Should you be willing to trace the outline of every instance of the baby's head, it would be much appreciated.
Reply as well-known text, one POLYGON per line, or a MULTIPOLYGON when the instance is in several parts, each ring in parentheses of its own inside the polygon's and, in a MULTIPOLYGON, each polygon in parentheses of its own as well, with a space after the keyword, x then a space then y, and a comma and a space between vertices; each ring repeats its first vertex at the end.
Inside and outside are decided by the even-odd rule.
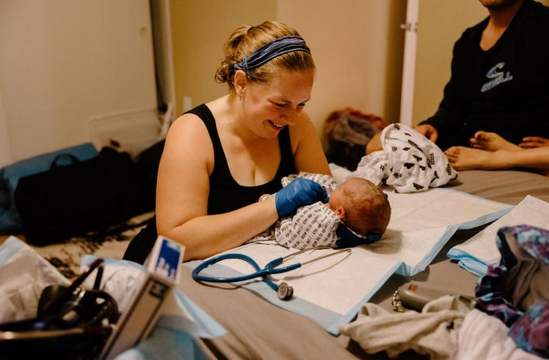
POLYGON ((351 177, 336 188, 330 195, 328 206, 341 220, 345 225, 360 235, 367 235, 368 233, 375 232, 380 234, 384 233, 390 220, 391 210, 388 199, 380 188, 368 180, 356 177, 351 177))

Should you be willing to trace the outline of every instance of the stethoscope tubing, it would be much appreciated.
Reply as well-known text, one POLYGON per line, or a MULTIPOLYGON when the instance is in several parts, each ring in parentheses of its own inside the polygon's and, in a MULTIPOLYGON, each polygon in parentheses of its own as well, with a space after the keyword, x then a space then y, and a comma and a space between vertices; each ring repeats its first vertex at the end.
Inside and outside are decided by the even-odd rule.
POLYGON ((231 283, 251 280, 257 278, 262 278, 262 281, 267 284, 270 288, 276 292, 279 299, 286 301, 291 299, 293 295, 293 288, 284 282, 279 285, 270 278, 270 275, 288 272, 299 268, 306 264, 331 256, 344 252, 350 253, 351 249, 343 249, 333 253, 321 256, 302 263, 295 263, 282 267, 277 267, 287 260, 307 250, 301 250, 284 257, 279 257, 272 260, 262 269, 255 260, 247 255, 239 253, 230 253, 221 255, 204 261, 195 268, 192 272, 192 278, 196 281, 200 282, 223 283, 231 283), (241 260, 251 265, 255 270, 255 272, 243 275, 224 277, 201 275, 200 273, 206 268, 217 263, 229 259, 241 260))
POLYGON ((228 254, 224 254, 202 262, 192 272, 192 278, 197 281, 203 282, 222 283, 228 283, 246 281, 261 277, 267 282, 270 287, 276 290, 278 287, 273 281, 268 278, 269 275, 282 273, 294 270, 301 267, 301 263, 295 263, 284 267, 276 268, 279 265, 284 261, 284 258, 280 257, 271 261, 263 268, 260 267, 257 262, 247 255, 238 253, 230 253, 228 254), (255 270, 255 272, 238 276, 233 276, 223 277, 203 275, 199 273, 206 268, 217 263, 229 259, 235 259, 244 261, 251 265, 255 270))

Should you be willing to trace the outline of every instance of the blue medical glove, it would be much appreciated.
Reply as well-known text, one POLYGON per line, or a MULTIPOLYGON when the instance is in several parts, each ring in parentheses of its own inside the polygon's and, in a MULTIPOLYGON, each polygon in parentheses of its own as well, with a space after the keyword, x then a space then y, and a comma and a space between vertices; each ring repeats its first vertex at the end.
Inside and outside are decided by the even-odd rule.
POLYGON ((324 188, 319 184, 311 180, 302 178, 297 178, 275 194, 275 202, 278 215, 280 218, 289 216, 295 213, 299 207, 319 201, 326 202, 328 201, 328 196, 324 188))

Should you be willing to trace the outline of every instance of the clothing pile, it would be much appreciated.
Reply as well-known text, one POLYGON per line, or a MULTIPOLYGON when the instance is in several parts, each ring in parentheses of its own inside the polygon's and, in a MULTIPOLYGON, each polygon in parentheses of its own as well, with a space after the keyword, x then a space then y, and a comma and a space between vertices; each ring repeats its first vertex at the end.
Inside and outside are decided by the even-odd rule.
POLYGON ((527 225, 500 228, 497 238, 497 245, 501 254, 501 261, 489 267, 487 275, 482 278, 476 288, 476 309, 471 310, 456 296, 445 296, 427 303, 420 312, 391 313, 374 304, 366 304, 357 320, 342 327, 342 333, 351 337, 368 353, 386 352, 391 358, 409 350, 426 355, 433 359, 535 359, 539 356, 549 358, 549 244, 549 231, 527 225))
MULTIPOLYGON (((42 292, 50 285, 70 285, 69 281, 33 249, 15 237, 9 237, 0 247, 0 326, 0 358, 15 358, 13 354, 23 347, 33 354, 40 353, 51 357, 60 353, 62 358, 96 358, 94 352, 86 345, 88 342, 99 343, 100 333, 97 328, 81 332, 77 329, 83 329, 91 323, 76 322, 80 317, 89 313, 83 310, 91 305, 83 300, 84 296, 78 295, 78 299, 68 299, 66 308, 74 307, 75 311, 70 312, 70 317, 63 318, 65 328, 59 327, 58 331, 40 331, 37 325, 30 331, 30 323, 12 323, 16 321, 33 321, 42 302, 42 292), (16 343, 17 337, 12 338, 14 334, 26 334, 24 340, 16 343)), ((196 337, 210 338, 223 335, 227 332, 202 309, 177 289, 171 291, 150 336, 145 340, 118 355, 116 359, 146 359, 155 358, 159 358, 181 359, 208 359, 196 337)), ((141 288, 141 284, 146 278, 145 269, 140 265, 122 260, 106 259, 98 285, 102 291, 111 295, 121 313, 128 311, 141 288)), ((92 255, 81 258, 81 267, 86 270, 97 258, 92 255)), ((81 288, 90 289, 95 286, 95 278, 87 277, 81 288)))
POLYGON ((420 354, 427 355, 432 359, 450 359, 456 351, 459 330, 470 308, 457 297, 448 295, 432 301, 426 304, 421 312, 409 311, 402 313, 392 313, 375 304, 369 303, 363 307, 358 319, 346 325, 341 329, 343 334, 349 336, 361 345, 361 347, 369 353, 375 353, 386 350, 387 355, 393 358, 406 351, 412 350, 420 354))
POLYGON ((500 264, 490 265, 487 273, 481 280, 476 289, 476 293, 479 309, 499 319, 509 327, 509 335, 521 349, 549 359, 549 230, 534 227, 527 225, 520 225, 509 227, 503 227, 498 232, 496 243, 501 254, 500 264))

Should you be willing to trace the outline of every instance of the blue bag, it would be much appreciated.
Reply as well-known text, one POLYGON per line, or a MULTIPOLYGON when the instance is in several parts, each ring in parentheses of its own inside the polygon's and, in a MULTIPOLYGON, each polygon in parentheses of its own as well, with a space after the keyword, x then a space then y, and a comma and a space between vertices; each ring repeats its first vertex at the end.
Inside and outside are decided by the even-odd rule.
POLYGON ((71 164, 74 160, 69 157, 72 156, 81 161, 92 159, 99 154, 92 143, 85 143, 80 145, 70 147, 40 155, 19 161, 15 163, 0 169, 0 234, 22 233, 22 225, 19 214, 15 208, 14 201, 14 194, 20 179, 26 176, 32 175, 49 170, 54 160, 58 158, 56 162, 60 166, 71 164), (60 156, 65 154, 70 156, 60 156))

